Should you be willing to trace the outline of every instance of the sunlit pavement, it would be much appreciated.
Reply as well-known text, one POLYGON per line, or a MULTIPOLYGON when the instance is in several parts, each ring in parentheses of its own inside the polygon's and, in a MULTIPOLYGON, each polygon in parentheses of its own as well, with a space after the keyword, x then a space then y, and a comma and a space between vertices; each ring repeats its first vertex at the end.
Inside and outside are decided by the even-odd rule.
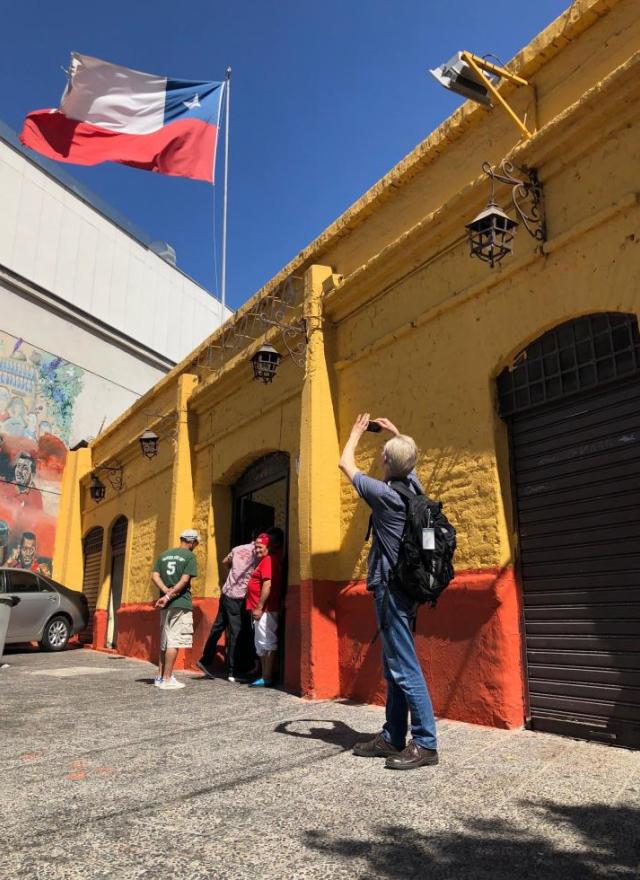
POLYGON ((441 764, 407 773, 385 770, 381 760, 355 758, 349 751, 354 741, 378 730, 383 715, 379 708, 332 702, 308 702, 275 690, 257 692, 222 680, 208 681, 186 672, 178 675, 188 685, 180 691, 158 691, 152 684, 154 668, 147 664, 81 649, 57 655, 31 651, 9 653, 0 672, 2 815, 1 878, 152 880, 213 880, 217 878, 482 878, 637 878, 640 872, 640 753, 525 731, 506 732, 449 721, 439 722, 441 764))

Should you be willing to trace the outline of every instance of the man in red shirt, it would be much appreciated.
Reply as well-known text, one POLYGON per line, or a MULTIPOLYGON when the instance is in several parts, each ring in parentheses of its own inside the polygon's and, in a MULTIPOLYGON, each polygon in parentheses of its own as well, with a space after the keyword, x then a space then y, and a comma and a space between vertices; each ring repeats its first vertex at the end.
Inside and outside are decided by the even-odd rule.
POLYGON ((272 540, 268 534, 262 533, 255 539, 255 549, 259 562, 248 581, 246 606, 253 619, 255 647, 261 666, 261 676, 249 685, 252 687, 269 687, 273 685, 273 675, 274 663, 278 645, 277 632, 280 602, 282 559, 282 552, 272 544, 272 540))

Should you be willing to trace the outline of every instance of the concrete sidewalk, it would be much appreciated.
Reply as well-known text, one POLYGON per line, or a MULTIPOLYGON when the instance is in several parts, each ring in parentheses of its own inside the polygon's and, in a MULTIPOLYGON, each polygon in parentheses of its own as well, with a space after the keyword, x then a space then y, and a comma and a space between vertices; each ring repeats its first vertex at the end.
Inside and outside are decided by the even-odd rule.
POLYGON ((300 878, 444 878, 505 880, 509 878, 635 878, 640 877, 640 753, 523 731, 506 732, 447 721, 439 722, 441 765, 407 773, 386 771, 381 761, 354 758, 349 751, 355 740, 379 729, 383 715, 379 708, 331 702, 310 703, 277 691, 256 692, 221 680, 205 681, 189 673, 178 674, 189 685, 181 691, 163 692, 152 687, 153 668, 147 664, 82 649, 57 655, 29 652, 7 654, 0 678, 2 814, 1 878, 111 880, 186 880, 300 878))

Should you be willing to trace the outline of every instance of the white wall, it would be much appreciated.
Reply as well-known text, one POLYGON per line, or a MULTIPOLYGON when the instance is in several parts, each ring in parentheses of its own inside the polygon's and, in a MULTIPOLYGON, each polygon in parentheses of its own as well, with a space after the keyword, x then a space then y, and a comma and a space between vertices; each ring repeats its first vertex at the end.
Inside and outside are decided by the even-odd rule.
POLYGON ((102 424, 107 425, 116 418, 140 396, 167 373, 167 366, 145 362, 136 352, 108 341, 85 327, 79 326, 48 310, 43 306, 22 297, 0 278, 0 333, 8 334, 16 339, 23 339, 25 344, 58 357, 80 368, 83 372, 82 390, 75 402, 73 428, 68 442, 71 447, 80 440, 97 435, 102 424))
POLYGON ((114 327, 175 362, 179 362, 221 323, 221 304, 201 287, 102 215, 8 144, 0 139, 0 264, 114 327), (179 323, 170 319, 178 309, 182 315, 179 323))

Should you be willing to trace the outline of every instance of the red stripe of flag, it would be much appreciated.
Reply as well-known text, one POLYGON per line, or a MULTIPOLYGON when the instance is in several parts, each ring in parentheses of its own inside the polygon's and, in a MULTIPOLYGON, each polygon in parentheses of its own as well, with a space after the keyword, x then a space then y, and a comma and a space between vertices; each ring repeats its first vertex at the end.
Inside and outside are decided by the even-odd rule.
POLYGON ((212 183, 217 128, 200 119, 187 119, 170 122, 155 132, 147 134, 127 134, 72 120, 56 110, 33 111, 26 117, 20 139, 24 145, 51 159, 81 165, 94 165, 106 161, 110 161, 171 176, 182 176, 212 183))

